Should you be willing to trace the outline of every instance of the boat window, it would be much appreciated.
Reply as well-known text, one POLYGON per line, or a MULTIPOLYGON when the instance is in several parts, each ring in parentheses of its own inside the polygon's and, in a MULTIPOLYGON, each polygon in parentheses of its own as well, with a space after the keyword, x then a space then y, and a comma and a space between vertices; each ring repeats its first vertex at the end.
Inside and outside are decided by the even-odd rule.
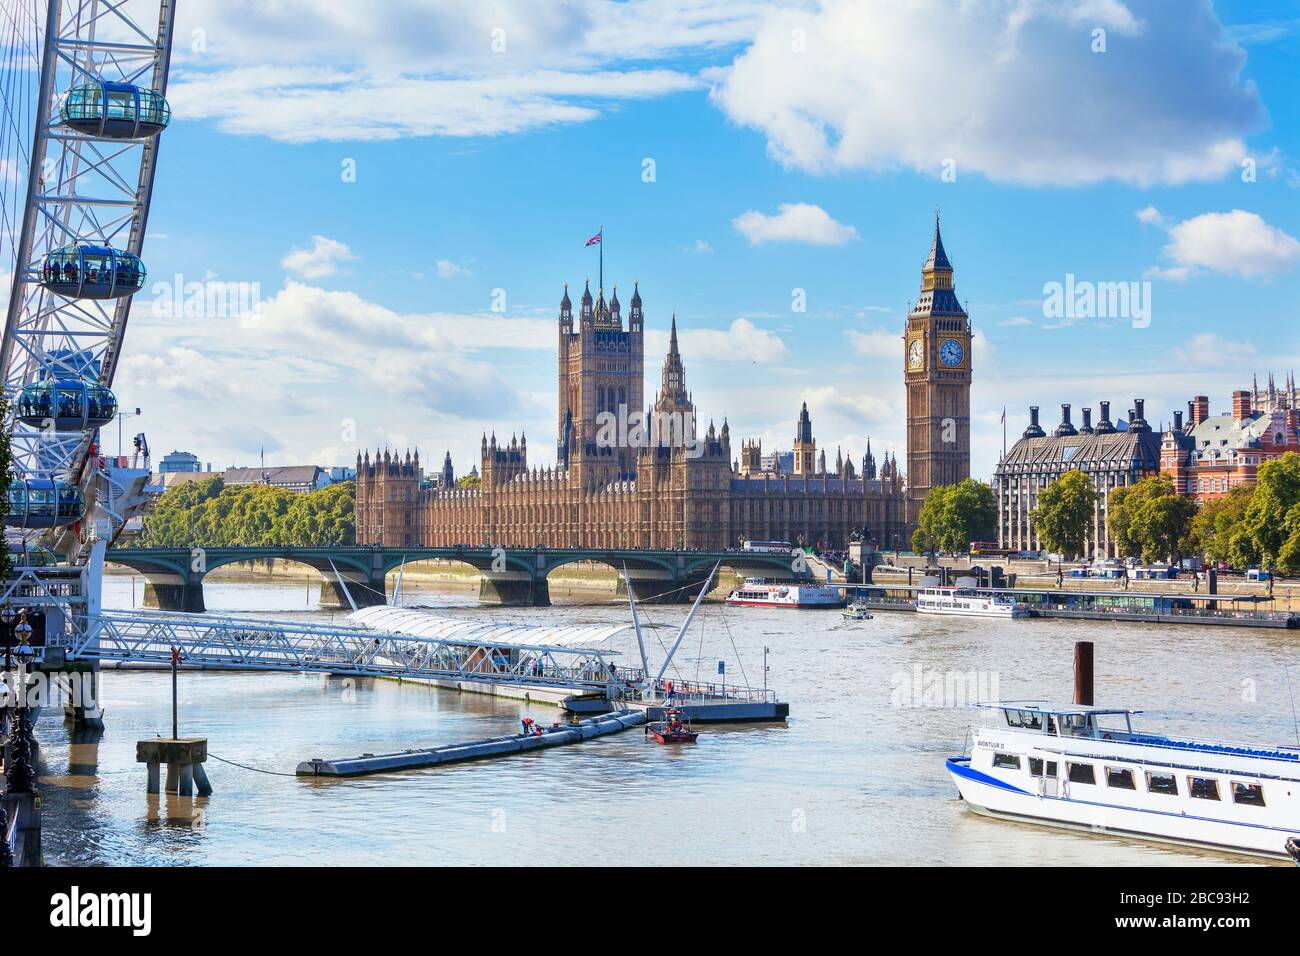
POLYGON ((1212 778, 1204 778, 1192 776, 1188 778, 1191 797, 1196 798, 1214 800, 1220 800, 1219 794, 1218 781, 1212 778))
POLYGON ((1033 730, 1041 730, 1042 724, 1042 715, 1036 712, 1028 711, 1011 711, 1006 711, 1008 723, 1010 726, 1033 730))
POLYGON ((1178 795, 1175 775, 1147 772, 1147 789, 1149 793, 1172 795, 1178 795))
POLYGON ((1261 784, 1247 784, 1234 781, 1232 787, 1234 803, 1258 806, 1264 806, 1265 802, 1261 784))
POLYGON ((1114 788, 1132 790, 1136 789, 1133 773, 1130 769, 1106 767, 1106 772, 1107 786, 1114 788))
POLYGON ((1082 714, 1065 714, 1061 716, 1061 729, 1063 734, 1082 735, 1086 734, 1089 729, 1091 724, 1090 715, 1082 714))
POLYGON ((1019 770, 1021 767, 1020 757, 1018 756, 1000 753, 993 754, 993 767, 1019 770))
POLYGON ((1092 784, 1096 783, 1094 766, 1090 764, 1068 762, 1067 764, 1068 772, 1068 779, 1072 782, 1077 783, 1092 784))
MULTIPOLYGON (((1032 776, 1039 777, 1043 776, 1044 766, 1043 759, 1030 757, 1029 760, 1029 771, 1032 776)), ((1046 776, 1050 778, 1056 778, 1058 771, 1058 764, 1054 761, 1049 761, 1046 765, 1046 776)))

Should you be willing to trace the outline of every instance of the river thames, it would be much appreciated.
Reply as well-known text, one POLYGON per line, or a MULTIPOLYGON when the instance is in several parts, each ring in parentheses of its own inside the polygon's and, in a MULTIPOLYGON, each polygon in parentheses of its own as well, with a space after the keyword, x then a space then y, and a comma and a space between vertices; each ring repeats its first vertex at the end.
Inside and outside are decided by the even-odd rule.
MULTIPOLYGON (((704 606, 675 661, 681 679, 715 679, 718 660, 726 660, 727 681, 762 685, 763 647, 770 648, 768 682, 792 708, 788 724, 700 726, 700 743, 690 747, 658 747, 637 731, 511 759, 343 780, 299 779, 292 775, 299 760, 445 744, 514 731, 525 714, 546 722, 561 719, 555 708, 386 681, 329 679, 311 674, 181 673, 180 734, 207 737, 213 796, 191 800, 145 795, 145 768, 135 763, 135 740, 170 732, 170 677, 166 672, 106 671, 101 680, 107 727, 98 743, 72 743, 58 708, 48 708, 39 721, 47 863, 58 865, 220 865, 609 864, 1184 865, 1251 862, 1245 858, 985 819, 965 810, 943 766, 946 756, 962 751, 976 713, 959 700, 915 699, 918 675, 969 674, 1004 698, 1070 699, 1074 641, 1095 641, 1097 704, 1142 708, 1140 729, 1269 744, 1296 740, 1286 669, 1300 683, 1296 634, 1287 631, 1041 620, 993 622, 884 612, 867 622, 847 623, 835 612, 704 606)), ((559 604, 549 609, 483 608, 469 592, 407 584, 403 604, 510 621, 616 623, 628 620, 626 608, 593 594, 591 604, 559 604)), ((345 615, 309 608, 310 588, 267 580, 207 582, 208 609, 342 619, 345 615)), ((686 607, 648 607, 653 662, 685 616, 686 607)), ((105 607, 130 607, 142 583, 125 575, 105 578, 105 607)), ((628 665, 638 657, 631 637, 617 644, 628 665)))

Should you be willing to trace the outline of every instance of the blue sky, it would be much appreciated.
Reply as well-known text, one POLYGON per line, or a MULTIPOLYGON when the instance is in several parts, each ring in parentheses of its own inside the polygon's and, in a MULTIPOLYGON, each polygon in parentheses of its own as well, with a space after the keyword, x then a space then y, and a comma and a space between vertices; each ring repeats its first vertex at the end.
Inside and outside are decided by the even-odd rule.
POLYGON ((903 454, 902 329, 940 204, 946 245, 975 328, 973 473, 986 478, 1000 451, 1002 406, 1013 440, 1034 402, 1053 423, 1061 401, 1080 407, 1108 398, 1120 412, 1141 396, 1156 423, 1199 392, 1226 409, 1229 390, 1297 365, 1300 237, 1300 3, 1102 0, 736 2, 647 0, 469 3, 396 0, 380 4, 190 0, 180 7, 170 95, 177 117, 164 138, 145 255, 155 287, 136 301, 117 388, 124 407, 139 406, 155 454, 185 448, 217 466, 253 463, 264 446, 269 463, 351 463, 359 447, 418 446, 428 462, 450 448, 459 473, 476 461, 480 433, 526 430, 537 465, 554 460, 555 316, 565 280, 578 289, 598 268, 584 241, 604 223, 606 281, 626 302, 639 279, 647 316, 647 392, 656 386, 671 313, 677 313, 689 383, 704 418, 729 416, 733 435, 788 448, 800 403, 807 400, 820 446, 860 457, 865 442, 903 454), (1150 322, 1099 316, 1063 321, 1044 315, 1044 285, 1070 275, 1092 282, 1150 282, 1150 322), (174 275, 190 282, 259 284, 261 309, 248 315, 167 315, 174 275), (795 289, 805 290, 807 311, 791 311, 795 289))

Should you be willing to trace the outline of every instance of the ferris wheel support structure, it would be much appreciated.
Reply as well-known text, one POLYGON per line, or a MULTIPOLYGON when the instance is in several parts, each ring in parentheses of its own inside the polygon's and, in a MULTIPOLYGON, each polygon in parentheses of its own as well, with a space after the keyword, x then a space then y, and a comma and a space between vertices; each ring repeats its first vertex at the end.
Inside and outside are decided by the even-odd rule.
MULTIPOLYGON (((25 523, 17 534, 27 543, 40 538, 64 559, 80 565, 89 560, 95 541, 111 542, 124 524, 123 484, 112 477, 95 443, 98 429, 85 405, 80 425, 63 414, 42 420, 18 415, 17 400, 24 389, 42 383, 51 390, 66 384, 108 395, 119 363, 134 292, 143 287, 146 272, 141 261, 156 168, 159 139, 170 115, 165 103, 176 0, 16 0, 6 12, 11 23, 31 16, 37 42, 14 44, 39 74, 26 170, 26 197, 18 242, 8 251, 13 278, 0 350, 0 374, 8 406, 3 425, 10 435, 16 475, 30 486, 77 489, 85 513, 75 522, 44 527, 25 523), (71 286, 59 287, 61 262, 72 277, 71 261, 80 265, 71 286)), ((15 104, 5 103, 8 116, 15 104)))

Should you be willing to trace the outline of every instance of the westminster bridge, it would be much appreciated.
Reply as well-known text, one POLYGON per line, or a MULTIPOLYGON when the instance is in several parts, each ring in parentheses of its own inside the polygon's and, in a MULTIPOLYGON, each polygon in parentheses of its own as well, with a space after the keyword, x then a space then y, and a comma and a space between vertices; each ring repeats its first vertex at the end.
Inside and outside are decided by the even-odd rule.
MULTIPOLYGON (((792 579, 812 576, 800 553, 777 552, 560 548, 444 547, 422 548, 387 548, 375 546, 312 547, 113 548, 106 553, 105 562, 129 567, 146 578, 145 604, 169 611, 204 612, 203 579, 208 574, 227 565, 275 560, 305 564, 322 574, 321 605, 342 607, 383 605, 387 602, 386 579, 391 572, 416 562, 434 560, 461 562, 480 571, 480 598, 483 602, 521 606, 549 606, 548 576, 557 568, 582 561, 605 564, 626 575, 638 600, 670 603, 692 599, 717 564, 743 574, 792 579)), ((620 579, 619 593, 625 593, 625 583, 620 579)))

